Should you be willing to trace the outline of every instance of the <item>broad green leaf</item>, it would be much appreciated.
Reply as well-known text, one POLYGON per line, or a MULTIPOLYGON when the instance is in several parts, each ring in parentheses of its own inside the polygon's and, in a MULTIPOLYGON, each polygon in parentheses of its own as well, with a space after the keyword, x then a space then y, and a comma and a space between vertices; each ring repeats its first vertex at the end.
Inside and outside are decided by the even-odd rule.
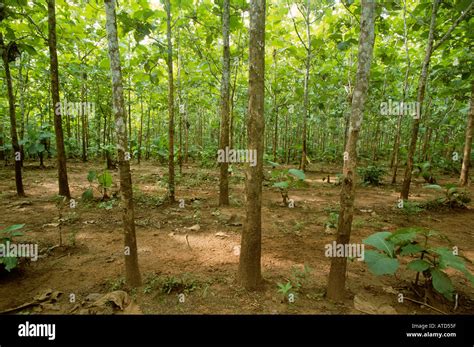
POLYGON ((402 256, 415 254, 424 250, 425 249, 418 244, 411 244, 410 242, 410 244, 403 246, 401 249, 400 255, 402 256))
POLYGON ((416 235, 423 229, 419 228, 403 228, 394 232, 389 236, 386 239, 392 242, 396 245, 398 245, 413 241, 416 237, 416 235))
POLYGON ((386 255, 373 250, 366 250, 364 253, 364 260, 367 264, 370 271, 377 276, 386 274, 393 275, 397 270, 399 266, 399 263, 397 259, 391 258, 386 255))
POLYGON ((26 225, 24 224, 14 224, 16 225, 11 225, 2 230, 0 230, 0 232, 9 232, 23 228, 26 225))
POLYGON ((14 257, 3 257, 3 264, 5 265, 5 269, 9 272, 17 266, 18 262, 18 258, 14 257))
POLYGON ((273 184, 273 188, 274 187, 282 189, 287 189, 289 187, 289 183, 286 181, 282 181, 284 182, 278 182, 273 184))
POLYGON ((93 199, 93 193, 92 189, 87 189, 87 190, 83 192, 82 196, 82 200, 87 201, 89 201, 93 199))
POLYGON ((394 244, 390 241, 387 240, 388 235, 389 236, 393 234, 390 232, 378 232, 376 233, 371 235, 367 238, 363 240, 364 244, 372 246, 383 252, 387 254, 391 257, 393 257, 394 253, 394 244))
POLYGON ((451 301, 453 300, 454 287, 449 277, 443 272, 436 268, 434 268, 430 270, 432 277, 432 282, 434 289, 451 301))
POLYGON ((428 269, 429 269, 430 265, 431 264, 421 259, 417 259, 407 264, 407 268, 418 272, 422 272, 428 269))
POLYGON ((87 180, 91 183, 96 179, 97 175, 95 171, 94 170, 90 170, 87 177, 87 180))
POLYGON ((269 159, 268 162, 272 167, 276 167, 280 166, 278 163, 270 161, 269 159))
POLYGON ((304 180, 305 179, 305 175, 303 171, 301 170, 294 169, 290 169, 289 168, 288 173, 296 177, 300 180, 304 180))
POLYGON ((102 174, 98 176, 98 180, 100 185, 105 188, 110 188, 112 184, 112 177, 108 171, 106 169, 102 174))

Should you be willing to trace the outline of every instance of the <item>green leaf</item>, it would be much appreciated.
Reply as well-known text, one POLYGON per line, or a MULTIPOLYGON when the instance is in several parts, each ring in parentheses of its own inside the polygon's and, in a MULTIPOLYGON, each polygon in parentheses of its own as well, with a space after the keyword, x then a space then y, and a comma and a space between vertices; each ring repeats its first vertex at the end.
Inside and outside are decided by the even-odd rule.
POLYGON ((403 246, 401 249, 400 255, 402 256, 415 254, 424 250, 424 248, 417 244, 411 244, 410 242, 410 244, 403 246))
POLYGON ((87 180, 91 183, 96 179, 97 175, 95 171, 94 170, 90 170, 87 176, 87 180))
POLYGON ((449 277, 443 272, 436 268, 432 268, 431 271, 432 278, 432 282, 434 289, 451 301, 453 300, 454 288, 452 283, 449 277))
POLYGON ((418 259, 408 263, 407 268, 418 272, 422 272, 426 270, 430 267, 430 264, 427 262, 421 259, 418 259))
POLYGON ((300 180, 304 180, 305 179, 305 175, 303 171, 301 170, 294 169, 290 169, 289 168, 288 173, 296 177, 300 180))
POLYGON ((364 260, 367 264, 370 271, 377 276, 386 274, 393 275, 397 270, 399 266, 399 263, 397 259, 391 258, 386 255, 373 250, 366 250, 364 253, 364 260))
POLYGON ((389 232, 378 232, 376 233, 371 235, 367 238, 363 240, 364 244, 372 246, 383 252, 387 254, 391 257, 393 257, 394 253, 394 244, 386 239, 387 237, 391 235, 391 233, 389 232))
POLYGON ((87 201, 89 201, 93 199, 93 193, 92 189, 88 188, 90 189, 87 189, 87 190, 83 192, 82 196, 82 200, 87 201))
POLYGON ((5 264, 5 269, 9 272, 16 267, 17 267, 18 262, 18 258, 14 257, 2 257, 4 266, 5 264))
POLYGON ((282 189, 287 189, 289 187, 289 183, 286 181, 282 181, 284 182, 278 182, 273 184, 273 188, 274 187, 282 189))
POLYGON ((396 245, 407 244, 405 243, 410 242, 414 240, 419 232, 423 231, 423 229, 419 228, 401 228, 403 229, 399 229, 391 234, 387 239, 388 240, 392 242, 396 245))
POLYGON ((470 282, 474 285, 474 277, 469 271, 466 267, 464 262, 462 258, 453 254, 453 251, 447 248, 443 247, 438 247, 440 248, 436 248, 429 250, 439 255, 439 265, 440 269, 445 269, 449 267, 453 268, 463 273, 470 282))
POLYGON ((0 230, 2 232, 9 232, 23 228, 26 225, 24 224, 15 224, 17 225, 13 225, 9 226, 2 230, 0 230))
POLYGON ((276 167, 280 166, 278 163, 270 161, 269 159, 268 162, 272 167, 276 167))
POLYGON ((100 185, 104 188, 110 188, 112 184, 112 177, 108 171, 106 169, 102 174, 98 176, 98 180, 100 185))

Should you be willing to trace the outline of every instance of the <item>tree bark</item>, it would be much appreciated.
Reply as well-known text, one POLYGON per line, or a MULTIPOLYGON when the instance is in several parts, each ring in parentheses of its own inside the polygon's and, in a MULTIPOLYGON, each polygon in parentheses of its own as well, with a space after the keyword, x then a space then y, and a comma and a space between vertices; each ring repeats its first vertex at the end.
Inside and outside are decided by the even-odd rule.
MULTIPOLYGON (((229 36, 230 14, 230 0, 224 0, 223 3, 222 26, 223 38, 223 47, 222 74, 220 102, 221 123, 220 132, 220 148, 224 151, 229 145, 229 117, 230 107, 229 103, 230 91, 230 57, 229 36)), ((225 206, 229 205, 229 189, 228 170, 229 164, 223 161, 220 165, 219 198, 219 206, 225 206)))
POLYGON ((242 234, 240 259, 238 276, 242 286, 249 290, 255 290, 261 283, 261 207, 263 168, 263 143, 265 122, 264 117, 264 101, 265 41, 265 0, 250 0, 250 9, 249 48, 249 89, 248 122, 247 128, 248 134, 248 150, 257 150, 257 162, 255 166, 248 166, 246 170, 246 219, 242 234))
POLYGON ((168 103, 169 125, 168 134, 169 132, 169 147, 168 170, 169 175, 168 180, 168 199, 170 203, 174 203, 175 201, 174 162, 174 91, 173 72, 172 41, 171 34, 172 36, 171 19, 171 7, 170 0, 165 0, 165 6, 167 14, 167 54, 168 76, 168 103))
POLYGON ((123 91, 123 85, 117 29, 115 6, 115 0, 104 0, 106 12, 106 28, 108 40, 108 46, 112 80, 113 111, 115 115, 115 125, 117 137, 117 151, 120 181, 120 187, 123 210, 125 268, 126 272, 126 283, 133 287, 141 286, 141 277, 138 264, 137 246, 136 239, 134 219, 134 211, 132 181, 130 170, 130 162, 125 159, 125 153, 128 149, 127 128, 127 119, 123 91))
MULTIPOLYGON (((361 126, 363 113, 368 92, 370 69, 374 43, 374 22, 375 0, 362 0, 361 4, 362 8, 360 24, 360 31, 358 61, 358 67, 354 92, 353 95, 350 122, 350 126, 346 148, 345 150, 348 156, 344 162, 342 187, 340 197, 340 209, 336 244, 348 244, 350 240, 351 226, 353 217, 355 190, 355 176, 357 165, 357 143, 361 126)), ((347 259, 346 257, 332 257, 328 283, 327 298, 334 300, 340 300, 344 297, 345 291, 345 286, 347 259)))
POLYGON ((56 142, 58 173, 59 195, 69 198, 71 197, 68 182, 66 159, 62 123, 61 107, 57 107, 60 105, 59 88, 59 81, 58 64, 56 38, 55 0, 48 0, 48 41, 50 56, 51 86, 51 92, 52 104, 54 108, 54 123, 56 142))
POLYGON ((413 121, 410 145, 407 158, 407 164, 404 175, 404 179, 400 197, 404 200, 407 200, 409 193, 412 173, 419 129, 421 115, 423 110, 423 103, 425 96, 426 85, 428 77, 428 72, 431 56, 433 52, 433 47, 434 35, 436 24, 437 11, 438 11, 440 0, 434 0, 432 10, 429 33, 425 56, 423 63, 418 85, 417 102, 418 106, 417 114, 413 121))
POLYGON ((2 48, 2 58, 5 70, 6 79, 7 83, 7 90, 9 106, 10 124, 10 130, 12 141, 13 152, 15 164, 15 181, 16 185, 17 195, 21 197, 25 196, 25 194, 22 179, 22 168, 21 155, 17 132, 16 121, 16 117, 15 100, 13 92, 12 79, 10 71, 8 55, 9 49, 9 45, 5 45, 2 33, 0 33, 0 48, 2 48))
POLYGON ((465 142, 462 167, 460 178, 460 185, 465 187, 468 183, 468 175, 470 163, 472 147, 472 142, 474 123, 474 80, 471 83, 471 94, 470 107, 467 124, 465 138, 465 142))

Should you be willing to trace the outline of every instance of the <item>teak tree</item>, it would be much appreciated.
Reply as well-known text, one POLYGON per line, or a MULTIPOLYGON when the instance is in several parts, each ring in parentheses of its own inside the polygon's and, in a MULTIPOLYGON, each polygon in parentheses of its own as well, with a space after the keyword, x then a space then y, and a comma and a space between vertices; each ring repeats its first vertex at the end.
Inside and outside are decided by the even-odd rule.
POLYGON ((17 133, 16 116, 15 99, 13 90, 12 79, 9 65, 13 44, 11 43, 6 45, 3 38, 3 34, 0 32, 0 48, 2 51, 2 56, 7 84, 7 90, 9 107, 10 123, 10 130, 12 141, 12 145, 15 163, 15 180, 17 195, 21 197, 25 195, 22 177, 22 162, 19 142, 17 133))
MULTIPOLYGON (((344 155, 344 161, 342 185, 340 197, 340 208, 338 226, 336 241, 337 244, 349 244, 353 217, 355 193, 355 185, 357 162, 357 144, 368 90, 370 70, 374 43, 374 24, 375 0, 362 0, 361 5, 360 36, 359 41, 358 66, 355 87, 353 94, 351 110, 349 134, 344 155)), ((345 293, 345 286, 347 258, 343 257, 332 257, 327 292, 327 298, 334 300, 339 300, 343 298, 345 293)))
POLYGON ((165 0, 165 5, 167 16, 167 55, 168 77, 168 109, 169 121, 168 128, 169 144, 168 171, 168 198, 170 203, 175 203, 175 186, 174 153, 174 89, 173 66, 173 54, 172 37, 171 14, 171 5, 170 0, 165 0))
POLYGON ((141 277, 138 264, 137 245, 136 239, 132 183, 129 160, 126 160, 125 153, 128 149, 127 124, 124 98, 123 91, 123 85, 117 29, 115 6, 115 0, 105 0, 106 18, 106 27, 108 42, 108 48, 112 81, 112 97, 113 111, 115 118, 115 129, 117 137, 117 152, 120 181, 120 185, 123 213, 125 257, 126 283, 133 287, 141 286, 141 277))
MULTIPOLYGON (((229 146, 229 117, 230 107, 229 103, 230 91, 230 59, 229 36, 230 14, 230 0, 224 0, 223 4, 222 19, 223 46, 222 75, 220 97, 220 111, 221 115, 220 136, 220 148, 225 151, 225 148, 229 146)), ((220 165, 220 178, 219 205, 222 206, 229 205, 229 187, 228 172, 229 164, 223 161, 220 165)))
POLYGON ((59 195, 69 198, 71 197, 68 182, 67 170, 62 121, 61 107, 56 107, 60 105, 59 86, 59 82, 58 63, 56 37, 56 25, 55 4, 55 0, 48 0, 48 41, 50 57, 51 90, 52 103, 54 107, 54 126, 56 138, 57 159, 58 173, 59 195))
POLYGON ((474 80, 471 83, 471 91, 470 106, 468 114, 468 118, 466 128, 464 149, 463 156, 463 160, 460 177, 460 185, 464 186, 468 184, 469 178, 469 167, 471 163, 472 140, 474 129, 474 80))
POLYGON ((255 166, 248 165, 246 171, 246 218, 242 234, 238 277, 243 287, 252 290, 257 288, 261 282, 261 213, 263 169, 263 146, 265 122, 264 117, 264 84, 265 62, 264 58, 265 52, 265 0, 250 0, 250 9, 249 48, 249 93, 247 130, 248 134, 248 150, 257 150, 257 162, 255 166))

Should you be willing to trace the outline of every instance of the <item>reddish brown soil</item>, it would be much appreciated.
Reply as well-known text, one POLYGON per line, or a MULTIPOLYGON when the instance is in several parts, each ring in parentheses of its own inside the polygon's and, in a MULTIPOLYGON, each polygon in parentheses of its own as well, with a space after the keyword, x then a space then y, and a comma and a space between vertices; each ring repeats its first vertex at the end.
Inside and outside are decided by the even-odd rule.
MULTIPOLYGON (((185 199, 185 208, 160 204, 167 185, 159 180, 166 171, 164 167, 150 163, 132 164, 136 204, 136 218, 139 261, 144 285, 129 292, 144 313, 224 313, 280 313, 357 314, 362 313, 354 308, 354 295, 377 297, 393 307, 400 314, 437 313, 431 309, 408 301, 398 303, 396 293, 402 292, 408 297, 417 298, 409 288, 415 274, 402 269, 396 277, 388 276, 377 277, 370 273, 363 262, 348 262, 347 299, 341 303, 329 302, 324 296, 330 261, 324 254, 324 245, 334 240, 334 235, 325 232, 325 224, 331 211, 338 212, 339 188, 322 180, 330 172, 337 172, 337 168, 312 167, 307 174, 308 187, 291 191, 290 196, 295 202, 295 208, 282 207, 280 194, 268 185, 264 187, 262 265, 265 284, 261 291, 247 292, 238 286, 235 277, 239 258, 233 250, 240 242, 241 227, 226 225, 225 221, 235 214, 238 222, 244 222, 244 187, 241 173, 231 178, 231 208, 218 208, 218 170, 202 169, 195 166, 185 167, 183 176, 177 179, 176 199, 185 199), (283 302, 276 284, 285 282, 306 265, 312 270, 304 279, 293 303, 283 302), (179 289, 168 294, 162 292, 163 283, 171 283, 171 276, 188 284, 184 303, 178 300, 179 289), (185 229, 199 223, 200 230, 185 229), (225 233, 223 237, 216 236, 217 231, 225 233)), ((59 243, 58 212, 55 201, 57 191, 56 172, 51 161, 46 169, 40 170, 31 162, 24 169, 24 179, 27 198, 16 198, 13 167, 0 168, 0 223, 4 225, 25 223, 25 234, 16 241, 38 243, 42 257, 9 274, 0 273, 0 311, 21 305, 48 288, 66 293, 56 311, 41 311, 49 313, 67 313, 73 305, 67 301, 67 295, 74 293, 79 300, 91 293, 104 293, 116 289, 123 289, 123 244, 120 208, 116 206, 109 210, 99 207, 100 200, 85 204, 80 199, 82 193, 89 185, 86 177, 89 169, 99 170, 101 165, 70 162, 68 166, 71 192, 78 202, 76 209, 62 208, 62 216, 65 220, 61 227, 64 246, 47 253, 48 248, 59 243)), ((433 229, 445 234, 470 262, 469 269, 474 271, 474 209, 429 211, 408 215, 396 208, 399 186, 383 185, 379 187, 358 187, 351 242, 358 242, 377 231, 386 230, 393 231, 400 227, 419 226, 433 229)), ((452 279, 459 296, 459 307, 453 312, 453 304, 437 296, 430 298, 433 306, 448 313, 474 313, 474 289, 460 273, 452 272, 452 279)), ((412 200, 425 201, 432 199, 440 193, 422 188, 423 182, 419 180, 412 185, 412 200)), ((440 183, 456 182, 457 178, 444 176, 440 183)), ((474 188, 470 186, 469 191, 474 197, 474 188)), ((98 200, 100 193, 96 189, 94 193, 98 200)), ((36 312, 29 308, 23 313, 36 312)), ((331 183, 336 179, 332 173, 331 183)), ((114 182, 118 181, 114 171, 114 182)))

